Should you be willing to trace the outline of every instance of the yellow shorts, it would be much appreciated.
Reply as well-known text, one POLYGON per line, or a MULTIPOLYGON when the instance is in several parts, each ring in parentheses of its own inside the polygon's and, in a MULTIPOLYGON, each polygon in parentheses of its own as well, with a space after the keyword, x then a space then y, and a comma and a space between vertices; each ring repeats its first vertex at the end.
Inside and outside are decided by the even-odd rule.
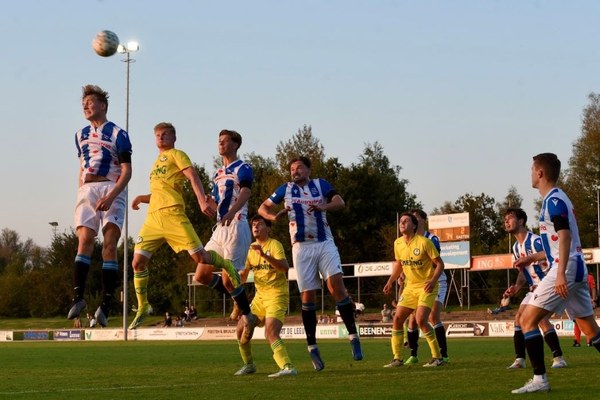
POLYGON ((182 207, 168 207, 148 214, 138 236, 135 247, 135 252, 140 253, 149 258, 163 243, 167 242, 175 252, 186 250, 191 254, 198 252, 204 247, 182 207))
POLYGON ((275 295, 269 294, 262 296, 258 291, 251 304, 251 312, 257 316, 259 320, 258 326, 264 326, 265 318, 274 318, 284 323, 286 312, 287 314, 289 299, 289 293, 282 293, 275 295))
POLYGON ((436 299, 439 289, 439 282, 430 293, 426 293, 424 289, 424 285, 411 285, 410 283, 405 286, 399 299, 398 305, 407 308, 415 310, 420 306, 424 306, 431 309, 436 299))

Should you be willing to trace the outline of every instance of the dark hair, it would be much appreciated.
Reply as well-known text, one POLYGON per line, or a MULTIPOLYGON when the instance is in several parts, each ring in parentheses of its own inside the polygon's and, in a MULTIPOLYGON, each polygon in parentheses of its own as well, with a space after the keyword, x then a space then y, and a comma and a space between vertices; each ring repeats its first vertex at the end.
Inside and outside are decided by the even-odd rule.
POLYGON ((519 220, 523 220, 523 224, 525 225, 527 221, 527 215, 525 211, 523 209, 519 208, 509 208, 504 212, 504 216, 511 214, 514 214, 518 221, 519 220))
POLYGON ((415 226, 414 231, 415 232, 417 231, 418 223, 418 221, 416 217, 410 212, 405 212, 400 215, 400 218, 404 216, 406 216, 410 217, 411 220, 414 226, 415 226))
POLYGON ((555 183, 557 182, 560 174, 561 167, 561 163, 556 154, 552 153, 543 153, 533 156, 534 164, 541 168, 544 172, 548 181, 555 183))
POLYGON ((413 209, 409 211, 411 212, 410 213, 414 215, 415 214, 419 215, 420 218, 424 220, 427 220, 427 213, 420 209, 413 209))
POLYGON ((224 129, 219 133, 219 137, 224 136, 228 136, 232 141, 238 145, 237 147, 238 149, 241 147, 242 141, 242 137, 238 132, 231 130, 224 129))
POLYGON ((310 169, 311 167, 311 163, 310 159, 304 156, 298 156, 291 159, 288 166, 291 168, 291 165, 296 162, 302 162, 306 167, 310 169))
POLYGON ((264 221, 264 222, 267 227, 271 227, 272 226, 272 222, 269 220, 268 220, 259 214, 256 214, 251 218, 250 223, 252 225, 254 221, 258 221, 260 220, 264 221))

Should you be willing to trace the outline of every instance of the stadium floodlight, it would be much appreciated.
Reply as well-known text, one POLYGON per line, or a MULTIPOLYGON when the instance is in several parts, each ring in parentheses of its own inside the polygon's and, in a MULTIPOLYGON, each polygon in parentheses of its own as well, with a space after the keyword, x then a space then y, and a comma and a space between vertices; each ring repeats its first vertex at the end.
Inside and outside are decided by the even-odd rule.
MULTIPOLYGON (((123 273, 123 328, 124 340, 127 341, 127 329, 128 323, 127 319, 128 313, 128 292, 127 288, 128 282, 128 209, 126 206, 125 211, 125 217, 123 233, 124 240, 123 245, 124 250, 123 273)), ((131 58, 131 53, 139 51, 140 46, 137 41, 130 41, 125 44, 119 44, 117 51, 127 57, 121 61, 126 62, 126 91, 125 130, 130 134, 129 129, 130 75, 130 64, 136 61, 131 58)), ((125 204, 128 204, 128 198, 126 193, 126 199, 125 204)))

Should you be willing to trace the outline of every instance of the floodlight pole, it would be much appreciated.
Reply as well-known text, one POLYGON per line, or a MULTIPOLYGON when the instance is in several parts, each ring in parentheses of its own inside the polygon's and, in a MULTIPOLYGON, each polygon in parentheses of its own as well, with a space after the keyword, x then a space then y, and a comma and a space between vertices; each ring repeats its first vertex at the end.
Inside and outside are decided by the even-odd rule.
MULTIPOLYGON (((128 339, 128 323, 127 319, 128 313, 128 235, 128 194, 126 190, 125 197, 125 215, 123 235, 124 239, 124 250, 123 273, 123 337, 126 342, 128 339)), ((121 61, 126 62, 126 96, 125 129, 129 135, 129 115, 130 93, 130 64, 136 61, 131 58, 131 53, 139 50, 139 45, 135 42, 129 42, 125 45, 119 45, 118 51, 127 57, 121 61)))

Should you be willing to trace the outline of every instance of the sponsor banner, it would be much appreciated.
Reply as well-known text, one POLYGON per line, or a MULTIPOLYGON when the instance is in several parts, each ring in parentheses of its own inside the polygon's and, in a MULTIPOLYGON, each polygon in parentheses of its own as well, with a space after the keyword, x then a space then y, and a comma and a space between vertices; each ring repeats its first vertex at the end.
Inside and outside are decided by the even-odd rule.
POLYGON ((237 340, 236 331, 236 326, 232 326, 230 327, 205 327, 201 339, 204 340, 237 340))
POLYGON ((582 249, 585 261, 588 264, 600 264, 600 248, 591 248, 587 249, 582 249))
POLYGON ((496 254, 492 255, 472 256, 471 271, 479 271, 496 270, 513 269, 513 258, 511 254, 496 254))
POLYGON ((83 340, 84 336, 83 331, 78 329, 76 330, 57 330, 53 332, 53 339, 56 340, 60 341, 62 340, 66 341, 79 340, 83 340))
POLYGON ((493 337, 514 337, 514 321, 494 321, 488 323, 488 336, 493 337))
POLYGON ((358 277, 375 276, 390 276, 392 272, 393 262, 375 262, 373 263, 363 263, 354 265, 354 276, 358 277))
POLYGON ((446 332, 447 337, 467 337, 482 336, 487 335, 487 322, 474 323, 470 322, 459 322, 457 323, 449 323, 447 327, 446 332))
MULTIPOLYGON (((428 222, 429 230, 460 227, 469 227, 469 212, 463 213, 446 214, 438 215, 428 215, 428 222)), ((442 236, 438 236, 442 242, 443 240, 442 236)))
POLYGON ((379 337, 377 338, 386 337, 391 337, 392 325, 390 324, 372 324, 368 325, 359 325, 358 328, 360 337, 374 337, 372 338, 379 337))
POLYGON ((440 255, 444 262, 446 270, 451 269, 466 269, 470 268, 470 263, 471 259, 470 254, 470 241, 462 241, 460 242, 441 242, 440 245, 441 248, 440 255))
POLYGON ((86 329, 84 332, 84 336, 85 340, 98 341, 110 341, 123 340, 123 329, 86 329))
MULTIPOLYGON (((316 333, 316 337, 320 339, 331 339, 344 338, 348 336, 347 331, 343 325, 333 324, 324 324, 322 325, 317 325, 316 333)), ((280 336, 284 339, 306 339, 304 328, 302 325, 286 325, 281 329, 280 336)))
POLYGON ((13 341, 13 332, 11 331, 0 331, 0 342, 5 341, 13 341))
POLYGON ((49 332, 47 331, 27 331, 23 332, 23 340, 49 340, 49 332))

